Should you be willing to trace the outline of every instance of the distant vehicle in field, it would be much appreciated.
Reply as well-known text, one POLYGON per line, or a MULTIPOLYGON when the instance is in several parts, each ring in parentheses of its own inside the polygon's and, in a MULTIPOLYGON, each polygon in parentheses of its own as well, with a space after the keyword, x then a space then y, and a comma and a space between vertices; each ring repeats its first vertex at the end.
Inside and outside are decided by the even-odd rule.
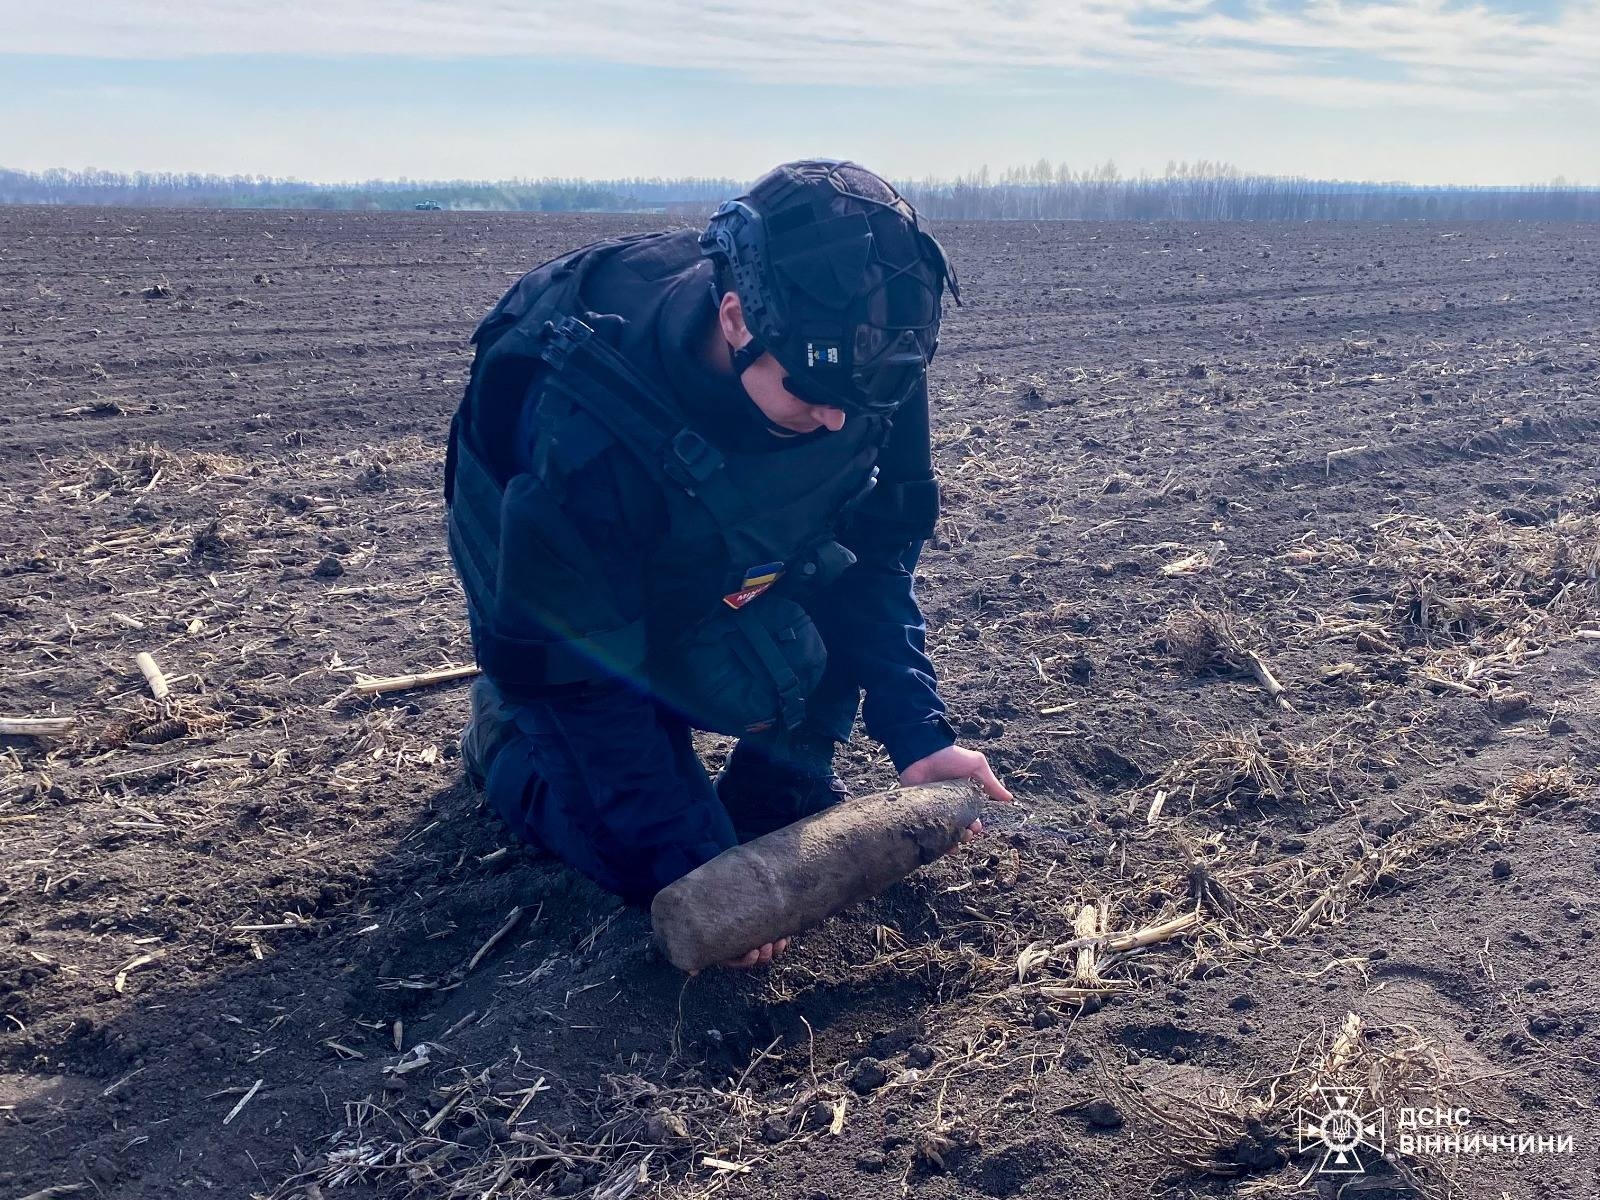
POLYGON ((421 211, 442 211, 443 206, 437 202, 429 200, 426 200, 415 203, 413 206, 414 210, 421 211))

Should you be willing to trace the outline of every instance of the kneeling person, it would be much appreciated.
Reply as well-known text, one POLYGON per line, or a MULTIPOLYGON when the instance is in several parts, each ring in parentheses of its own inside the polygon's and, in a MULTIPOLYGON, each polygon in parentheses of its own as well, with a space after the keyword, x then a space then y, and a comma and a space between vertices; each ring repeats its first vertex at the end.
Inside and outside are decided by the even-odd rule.
MULTIPOLYGON (((937 517, 926 386, 945 287, 960 299, 945 253, 890 184, 854 164, 816 159, 778 167, 716 213, 707 229, 632 236, 584 246, 523 276, 477 327, 471 378, 452 425, 445 479, 450 553, 463 582, 480 677, 462 747, 467 770, 511 829, 630 902, 647 904, 657 890, 733 845, 818 811, 845 796, 832 761, 860 712, 907 784, 975 777, 995 799, 1010 799, 981 754, 956 745, 925 649, 925 627, 911 585, 919 552, 937 517), (690 742, 696 727, 740 737, 714 784, 690 742)), ((765 961, 780 945, 753 948, 741 963, 765 961)))

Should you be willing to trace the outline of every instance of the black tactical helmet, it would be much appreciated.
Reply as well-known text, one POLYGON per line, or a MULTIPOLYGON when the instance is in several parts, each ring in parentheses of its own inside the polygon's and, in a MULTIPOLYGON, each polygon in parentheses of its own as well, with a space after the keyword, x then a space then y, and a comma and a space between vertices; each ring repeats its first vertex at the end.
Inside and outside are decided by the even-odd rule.
POLYGON ((764 352, 770 352, 786 370, 785 388, 805 401, 857 413, 888 414, 900 406, 923 379, 937 342, 942 291, 947 286, 959 305, 959 284, 939 242, 920 228, 915 210, 886 180, 851 162, 817 159, 783 164, 761 177, 746 195, 722 204, 699 239, 704 252, 718 264, 720 276, 737 294, 754 341, 734 352, 735 369, 741 373, 764 352))

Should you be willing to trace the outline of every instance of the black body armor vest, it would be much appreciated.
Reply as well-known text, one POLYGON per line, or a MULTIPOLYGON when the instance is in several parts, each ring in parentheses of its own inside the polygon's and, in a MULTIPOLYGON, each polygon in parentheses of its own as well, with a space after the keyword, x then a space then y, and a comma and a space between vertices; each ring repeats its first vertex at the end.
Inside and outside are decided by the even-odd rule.
POLYGON ((707 430, 693 425, 666 381, 658 328, 662 300, 677 286, 710 285, 710 265, 700 254, 694 231, 633 236, 583 247, 530 272, 501 299, 472 336, 477 351, 466 392, 452 423, 445 482, 450 550, 465 587, 477 661, 503 688, 532 690, 606 675, 643 676, 649 658, 668 649, 709 618, 725 619, 770 591, 793 598, 832 579, 854 559, 833 537, 842 517, 872 490, 888 425, 883 419, 852 416, 841 430, 756 453, 717 447, 707 430), (607 578, 562 509, 564 481, 613 445, 622 447, 659 492, 667 530, 641 566, 646 615, 635 621, 618 612, 607 578), (526 404, 536 404, 532 470, 517 467, 511 446, 526 404))

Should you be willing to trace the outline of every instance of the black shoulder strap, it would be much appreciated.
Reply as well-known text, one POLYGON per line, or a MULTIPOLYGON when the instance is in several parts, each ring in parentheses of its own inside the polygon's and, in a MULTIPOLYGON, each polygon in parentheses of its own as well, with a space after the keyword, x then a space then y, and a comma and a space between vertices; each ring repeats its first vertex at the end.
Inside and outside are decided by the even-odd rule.
POLYGON ((523 275, 482 320, 472 335, 475 351, 468 383, 457 415, 462 435, 473 437, 481 455, 502 479, 510 476, 506 454, 536 372, 543 371, 541 330, 565 314, 584 311, 583 290, 588 280, 606 261, 651 234, 630 236, 591 243, 549 261, 523 275))
POLYGON ((640 372, 581 319, 569 316, 544 327, 542 354, 550 370, 545 386, 556 390, 601 424, 638 458, 655 479, 671 481, 706 508, 720 528, 732 527, 744 517, 744 500, 727 475, 723 455, 701 435, 686 424, 670 401, 640 372))

